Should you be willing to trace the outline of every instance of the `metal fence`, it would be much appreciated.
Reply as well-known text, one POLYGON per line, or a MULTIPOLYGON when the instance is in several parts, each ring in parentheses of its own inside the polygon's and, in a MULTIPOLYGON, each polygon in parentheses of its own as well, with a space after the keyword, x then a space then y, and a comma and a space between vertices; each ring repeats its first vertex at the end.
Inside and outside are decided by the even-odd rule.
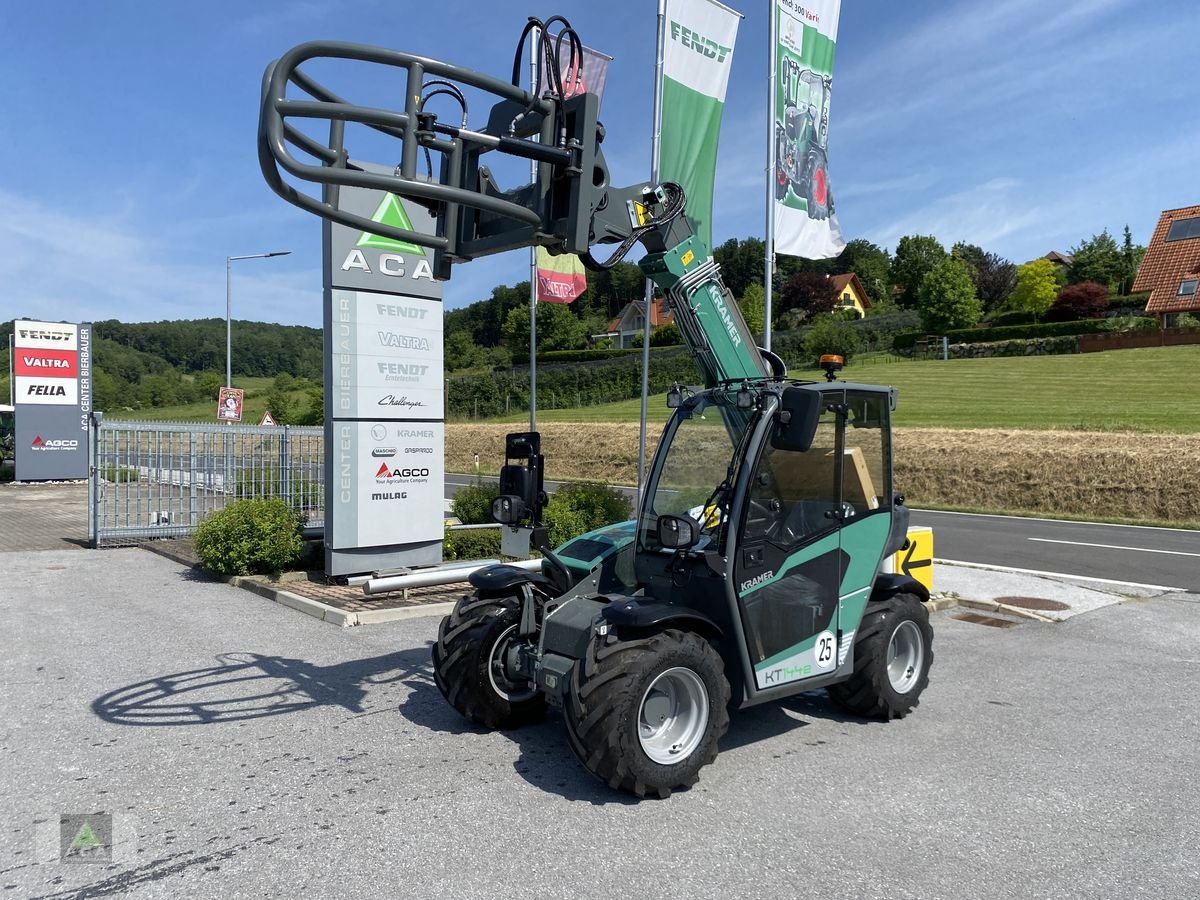
POLYGON ((101 421, 93 425, 89 510, 89 533, 93 546, 191 534, 204 517, 236 499, 282 497, 299 512, 310 529, 324 527, 324 440, 322 427, 212 425, 183 423, 101 421))

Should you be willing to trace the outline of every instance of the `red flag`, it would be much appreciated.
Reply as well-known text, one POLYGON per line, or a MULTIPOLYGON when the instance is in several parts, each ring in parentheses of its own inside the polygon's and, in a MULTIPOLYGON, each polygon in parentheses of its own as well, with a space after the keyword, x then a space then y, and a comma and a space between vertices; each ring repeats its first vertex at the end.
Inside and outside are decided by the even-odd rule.
POLYGON ((587 289, 587 284, 585 270, 579 258, 573 254, 561 254, 553 257, 544 247, 537 246, 537 299, 542 302, 566 304, 571 302, 587 289))

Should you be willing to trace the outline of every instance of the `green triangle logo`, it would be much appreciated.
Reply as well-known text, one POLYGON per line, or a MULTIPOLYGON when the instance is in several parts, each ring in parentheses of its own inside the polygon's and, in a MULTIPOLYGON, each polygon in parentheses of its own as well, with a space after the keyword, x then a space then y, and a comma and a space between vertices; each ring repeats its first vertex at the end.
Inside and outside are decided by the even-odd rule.
POLYGON ((95 835, 90 825, 85 822, 71 843, 68 849, 67 853, 82 852, 88 852, 103 848, 103 845, 95 835))
MULTIPOLYGON (((410 231, 414 229, 402 205, 394 194, 386 193, 371 218, 373 222, 410 231)), ((363 231, 360 235, 356 247, 368 247, 381 250, 414 253, 425 256, 423 248, 411 242, 401 241, 363 231)))

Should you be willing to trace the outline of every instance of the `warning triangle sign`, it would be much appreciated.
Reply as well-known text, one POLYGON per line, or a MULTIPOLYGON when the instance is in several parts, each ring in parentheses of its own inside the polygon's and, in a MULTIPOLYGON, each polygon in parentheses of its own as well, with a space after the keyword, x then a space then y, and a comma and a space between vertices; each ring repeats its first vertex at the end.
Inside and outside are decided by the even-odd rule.
MULTIPOLYGON (((402 205, 394 194, 386 193, 371 217, 371 221, 397 228, 412 231, 413 227, 402 205)), ((401 241, 365 232, 360 233, 356 246, 391 251, 414 253, 424 256, 424 250, 419 246, 411 242, 401 241)))
POLYGON ((103 848, 103 844, 96 836, 93 830, 89 824, 85 822, 80 829, 68 848, 68 853, 85 853, 103 848))
POLYGON ((270 412, 266 410, 260 423, 260 426, 274 426, 277 424, 270 412))

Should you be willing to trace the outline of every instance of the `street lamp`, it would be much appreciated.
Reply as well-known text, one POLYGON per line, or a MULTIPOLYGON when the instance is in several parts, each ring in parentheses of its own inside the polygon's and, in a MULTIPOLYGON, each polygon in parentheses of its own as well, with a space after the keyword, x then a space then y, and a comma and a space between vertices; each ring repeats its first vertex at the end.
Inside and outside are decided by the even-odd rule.
POLYGON ((265 253, 233 256, 227 257, 226 326, 226 374, 225 385, 228 389, 231 385, 231 265, 232 261, 238 260, 273 257, 289 255, 291 251, 273 251, 265 253))

